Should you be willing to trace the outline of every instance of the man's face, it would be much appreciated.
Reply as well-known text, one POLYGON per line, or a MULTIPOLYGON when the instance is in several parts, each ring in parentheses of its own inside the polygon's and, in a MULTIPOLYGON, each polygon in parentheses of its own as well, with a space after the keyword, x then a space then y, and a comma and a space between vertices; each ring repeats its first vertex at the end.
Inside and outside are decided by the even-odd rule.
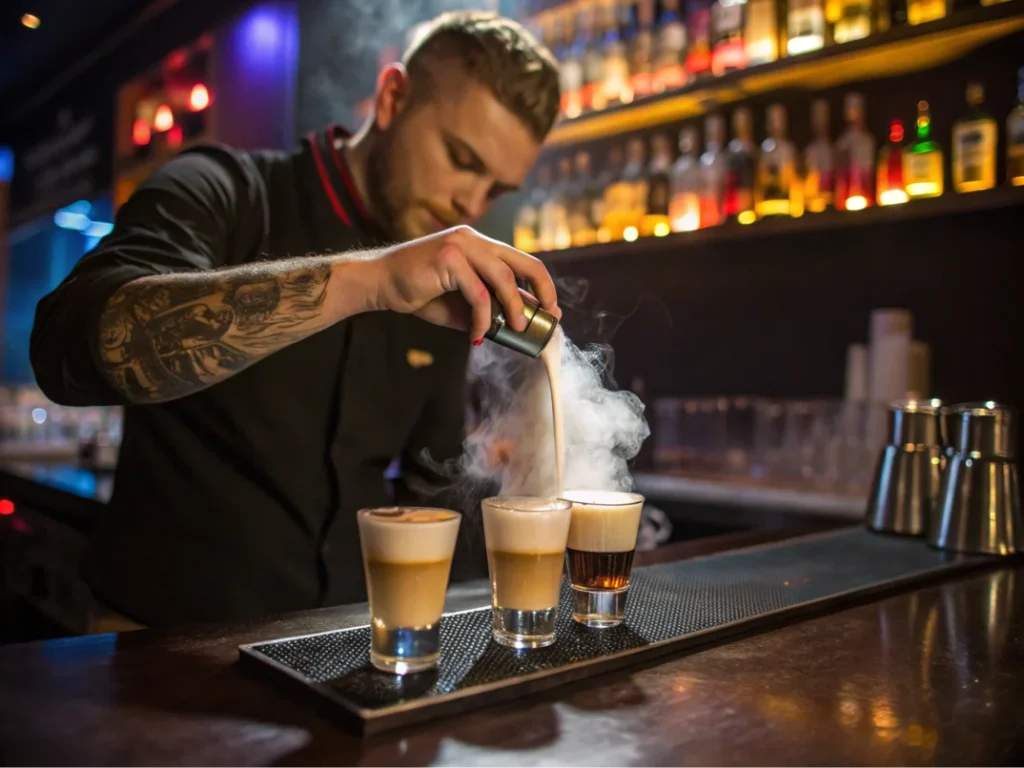
POLYGON ((383 127, 378 121, 378 139, 369 160, 369 190, 373 209, 390 235, 402 241, 428 235, 458 224, 471 224, 484 214, 494 199, 521 186, 541 149, 526 125, 481 85, 459 75, 457 81, 436 86, 429 97, 409 100, 383 127))

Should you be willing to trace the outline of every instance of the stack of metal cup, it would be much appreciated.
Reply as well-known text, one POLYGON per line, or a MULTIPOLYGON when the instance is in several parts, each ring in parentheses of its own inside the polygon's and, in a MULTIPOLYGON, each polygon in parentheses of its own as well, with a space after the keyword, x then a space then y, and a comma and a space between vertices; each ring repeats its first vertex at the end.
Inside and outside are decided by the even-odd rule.
POLYGON ((930 521, 927 532, 928 543, 938 548, 957 552, 1006 555, 1024 552, 1024 522, 1022 518, 1018 467, 1016 463, 1017 433, 1017 412, 1011 407, 989 401, 957 405, 944 411, 943 420, 949 431, 950 447, 946 454, 937 512, 930 521))

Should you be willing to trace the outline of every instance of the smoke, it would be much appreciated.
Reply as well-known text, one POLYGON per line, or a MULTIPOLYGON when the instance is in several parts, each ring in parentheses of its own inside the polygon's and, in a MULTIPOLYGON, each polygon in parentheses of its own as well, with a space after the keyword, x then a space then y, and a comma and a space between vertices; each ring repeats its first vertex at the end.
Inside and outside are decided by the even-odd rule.
MULTIPOLYGON (((459 466, 462 479, 473 485, 488 481, 500 486, 501 494, 558 495, 550 393, 546 372, 540 362, 491 344, 474 351, 470 364, 470 378, 479 391, 482 418, 466 442, 466 449, 459 466)), ((611 348, 594 344, 581 350, 559 331, 551 343, 562 345, 561 406, 564 423, 565 461, 565 489, 630 490, 633 484, 627 461, 635 457, 649 432, 640 399, 631 392, 611 390, 603 384, 611 348)))

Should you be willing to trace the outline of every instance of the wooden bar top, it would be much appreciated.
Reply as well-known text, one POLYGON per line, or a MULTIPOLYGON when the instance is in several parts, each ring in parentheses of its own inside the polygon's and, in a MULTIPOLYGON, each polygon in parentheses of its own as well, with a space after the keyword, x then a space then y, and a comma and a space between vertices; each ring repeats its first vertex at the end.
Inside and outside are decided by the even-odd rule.
MULTIPOLYGON (((991 570, 899 592, 803 620, 460 716, 362 740, 296 693, 248 675, 236 665, 238 644, 364 623, 366 606, 327 609, 245 624, 92 636, 0 647, 0 763, 13 764, 313 765, 764 764, 1019 764, 1024 755, 1024 730, 1019 701, 1024 681, 1024 565, 1017 559, 991 570)), ((488 602, 484 585, 465 585, 450 591, 448 610, 477 607, 488 602)))

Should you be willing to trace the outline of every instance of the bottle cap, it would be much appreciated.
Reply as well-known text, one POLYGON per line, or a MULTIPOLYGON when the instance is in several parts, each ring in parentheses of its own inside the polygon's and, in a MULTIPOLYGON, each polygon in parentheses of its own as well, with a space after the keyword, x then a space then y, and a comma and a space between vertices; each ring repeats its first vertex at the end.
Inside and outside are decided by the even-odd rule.
POLYGON ((972 106, 976 107, 981 105, 984 100, 984 92, 983 85, 979 83, 971 83, 967 85, 966 94, 966 101, 972 106))

